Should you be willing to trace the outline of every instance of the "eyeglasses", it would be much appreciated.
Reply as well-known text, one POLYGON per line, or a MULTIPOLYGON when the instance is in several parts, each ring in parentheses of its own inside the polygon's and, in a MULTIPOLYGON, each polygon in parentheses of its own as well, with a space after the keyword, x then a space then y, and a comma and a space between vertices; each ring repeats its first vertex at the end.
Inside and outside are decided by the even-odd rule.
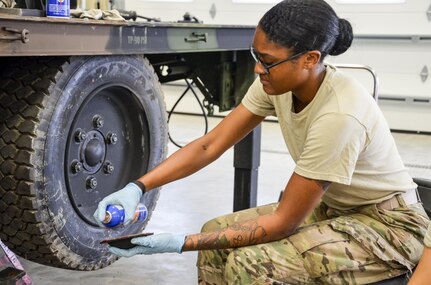
POLYGON ((258 63, 265 69, 265 73, 268 74, 270 73, 270 68, 272 68, 285 62, 293 60, 306 53, 306 51, 301 52, 293 55, 289 57, 288 58, 269 65, 264 62, 260 59, 260 55, 256 50, 255 48, 251 46, 250 49, 251 54, 254 60, 258 63))

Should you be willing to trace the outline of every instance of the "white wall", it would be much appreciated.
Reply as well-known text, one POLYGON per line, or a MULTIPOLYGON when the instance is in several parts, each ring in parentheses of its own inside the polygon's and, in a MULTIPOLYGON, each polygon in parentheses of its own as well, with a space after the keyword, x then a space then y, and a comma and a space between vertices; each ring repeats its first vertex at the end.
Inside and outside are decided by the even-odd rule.
MULTIPOLYGON (((374 68, 380 79, 380 89, 379 96, 383 98, 379 103, 391 127, 395 129, 431 132, 431 76, 424 80, 420 74, 426 67, 431 74, 431 19, 428 19, 427 10, 431 11, 431 0, 326 0, 340 16, 347 19, 351 22, 357 38, 349 51, 338 57, 328 58, 328 62, 339 63, 351 63, 368 65, 374 68), (344 4, 344 2, 371 2, 380 4, 344 4), (392 101, 384 98, 394 98, 400 101, 392 101), (391 4, 382 4, 390 1, 399 3, 391 4)), ((277 1, 269 0, 270 4, 236 3, 230 0, 193 0, 186 2, 176 3, 172 1, 136 0, 125 0, 125 8, 129 10, 135 10, 140 14, 150 17, 158 17, 165 21, 175 21, 180 20, 185 12, 189 12, 207 24, 256 25, 261 16, 277 1)), ((239 2, 242 0, 233 0, 239 2)))
MULTIPOLYGON (((208 24, 235 24, 256 25, 261 16, 278 1, 270 0, 197 0, 184 0, 184 2, 148 0, 125 0, 126 9, 135 10, 144 16, 155 17, 159 17, 163 20, 168 21, 175 21, 180 20, 185 12, 189 12, 201 20, 208 24), (267 2, 271 4, 237 3, 242 1, 255 2, 267 2), (215 16, 211 17, 211 10, 214 5, 215 9, 215 16)), ((401 0, 405 3, 389 4, 341 4, 347 0, 330 0, 326 1, 339 13, 339 15, 348 19, 352 22, 356 32, 362 34, 413 34, 431 35, 431 25, 427 18, 426 12, 431 3, 429 0, 401 0)), ((374 0, 374 2, 386 2, 381 0, 374 0)), ((373 2, 373 0, 361 0, 367 2, 373 2)), ((391 0, 397 2, 401 2, 398 0, 391 0)), ((354 2, 362 2, 360 0, 354 2)))

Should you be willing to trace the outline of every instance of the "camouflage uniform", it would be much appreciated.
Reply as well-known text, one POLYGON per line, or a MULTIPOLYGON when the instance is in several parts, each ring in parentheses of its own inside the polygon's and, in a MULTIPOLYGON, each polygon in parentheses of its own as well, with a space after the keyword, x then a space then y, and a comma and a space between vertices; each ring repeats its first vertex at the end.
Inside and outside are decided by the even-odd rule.
MULTIPOLYGON (((397 276, 411 270, 417 263, 422 253, 423 247, 422 243, 429 220, 421 204, 416 204, 388 210, 383 210, 374 205, 360 207, 354 210, 342 211, 327 207, 324 203, 321 203, 298 231, 287 238, 274 242, 233 249, 200 251, 197 262, 200 285, 243 284, 366 284, 397 276)), ((203 226, 202 232, 217 230, 235 223, 255 218, 260 215, 272 213, 278 204, 269 205, 241 211, 211 220, 203 226)))

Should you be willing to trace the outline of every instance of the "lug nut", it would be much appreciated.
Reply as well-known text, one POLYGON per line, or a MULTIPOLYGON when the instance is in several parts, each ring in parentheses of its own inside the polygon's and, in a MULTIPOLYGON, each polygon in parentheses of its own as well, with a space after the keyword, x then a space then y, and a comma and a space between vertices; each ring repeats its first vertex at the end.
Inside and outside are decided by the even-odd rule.
POLYGON ((104 172, 107 174, 111 174, 114 170, 115 169, 114 165, 109 162, 107 162, 106 164, 105 162, 104 168, 104 172))
POLYGON ((95 189, 97 186, 97 179, 94 177, 88 177, 86 181, 86 185, 87 189, 95 189))
POLYGON ((110 144, 116 144, 118 140, 118 138, 116 134, 114 133, 108 133, 107 138, 107 142, 110 144))
POLYGON ((77 142, 81 142, 86 139, 86 133, 83 131, 79 129, 75 132, 75 139, 77 142))
POLYGON ((95 115, 93 118, 93 126, 96 128, 101 128, 103 126, 104 122, 103 118, 99 115, 95 115))
POLYGON ((78 161, 73 161, 71 165, 71 169, 72 173, 76 174, 80 172, 81 170, 82 172, 82 163, 78 161))

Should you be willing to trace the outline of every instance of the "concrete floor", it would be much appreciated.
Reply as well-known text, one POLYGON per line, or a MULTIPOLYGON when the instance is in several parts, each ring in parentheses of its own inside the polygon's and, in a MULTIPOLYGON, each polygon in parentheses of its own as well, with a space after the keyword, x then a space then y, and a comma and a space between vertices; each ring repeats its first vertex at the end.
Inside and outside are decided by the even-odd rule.
MULTIPOLYGON (((146 230, 155 232, 190 233, 199 232, 201 225, 206 221, 214 217, 231 212, 233 203, 233 181, 234 177, 233 160, 233 150, 228 150, 221 158, 205 169, 188 178, 167 185, 163 188, 156 208, 146 230)), ((181 285, 196 284, 197 277, 195 265, 197 255, 194 251, 181 254, 167 254, 148 256, 137 256, 130 258, 123 258, 107 268, 91 272, 80 272, 48 267, 21 259, 22 264, 36 285, 71 284, 113 285, 146 284, 168 285, 177 284, 181 285)), ((266 204, 277 200, 279 193, 289 178, 294 166, 285 146, 276 123, 264 122, 262 129, 262 143, 261 164, 259 175, 258 205, 266 204)), ((400 152, 413 177, 427 177, 431 179, 431 152, 428 148, 431 144, 431 136, 412 134, 406 134, 394 133, 400 152)), ((174 115, 171 120, 170 128, 172 136, 182 144, 188 142, 202 134, 204 127, 202 117, 178 115, 174 115)), ((172 105, 174 98, 171 94, 173 90, 166 88, 168 108, 172 105)), ((210 129, 219 122, 219 118, 210 118, 210 129)), ((170 144, 170 152, 176 151, 176 147, 170 144)))

